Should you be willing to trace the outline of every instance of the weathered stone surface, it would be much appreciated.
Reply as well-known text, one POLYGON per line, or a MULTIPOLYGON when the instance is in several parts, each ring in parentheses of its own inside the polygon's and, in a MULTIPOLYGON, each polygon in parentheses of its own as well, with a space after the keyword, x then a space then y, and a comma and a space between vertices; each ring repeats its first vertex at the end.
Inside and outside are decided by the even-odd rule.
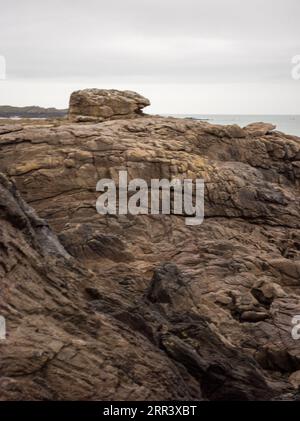
POLYGON ((85 89, 73 93, 70 98, 69 117, 70 120, 76 122, 99 122, 109 120, 135 118, 143 115, 142 110, 145 107, 150 105, 150 101, 142 96, 132 91, 105 90, 97 89, 85 89))
POLYGON ((290 383, 294 386, 295 389, 299 390, 300 388, 300 371, 297 371, 293 373, 289 378, 290 383))
POLYGON ((262 136, 266 135, 277 128, 276 127, 274 124, 259 122, 261 123, 252 123, 246 126, 245 128, 251 136, 262 136))
POLYGON ((24 202, 6 178, 1 177, 0 228, 0 280, 1 284, 0 313, 6 316, 8 323, 8 340, 0 345, 0 395, 2 399, 263 399, 293 399, 300 366, 300 343, 291 337, 292 318, 300 312, 300 229, 299 172, 295 163, 300 161, 300 139, 264 128, 257 129, 215 126, 194 120, 157 117, 146 117, 133 120, 108 121, 98 124, 65 124, 49 127, 22 126, 15 130, 11 126, 1 127, 0 144, 0 171, 14 179, 18 190, 39 217, 24 202), (130 178, 204 178, 206 185, 205 221, 201 226, 187 227, 183 217, 175 215, 101 216, 95 212, 96 184, 100 178, 117 178, 120 169, 127 169, 130 178))

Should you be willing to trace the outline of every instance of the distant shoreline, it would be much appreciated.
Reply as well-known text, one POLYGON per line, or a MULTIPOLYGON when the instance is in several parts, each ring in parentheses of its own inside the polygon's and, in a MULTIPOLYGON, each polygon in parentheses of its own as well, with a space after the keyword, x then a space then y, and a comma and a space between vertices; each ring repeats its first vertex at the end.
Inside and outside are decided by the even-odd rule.
POLYGON ((169 114, 169 116, 180 118, 190 118, 200 120, 207 121, 212 124, 229 125, 236 124, 241 127, 244 127, 251 123, 260 122, 268 123, 276 125, 277 130, 287 134, 296 136, 300 137, 300 115, 291 114, 289 115, 277 115, 265 114, 267 115, 259 114, 256 115, 236 114, 229 115, 219 114, 169 114))
POLYGON ((45 108, 36 106, 16 107, 12 106, 8 106, 0 106, 0 118, 5 119, 10 118, 8 119, 31 118, 39 119, 46 118, 59 118, 67 116, 68 109, 45 108))

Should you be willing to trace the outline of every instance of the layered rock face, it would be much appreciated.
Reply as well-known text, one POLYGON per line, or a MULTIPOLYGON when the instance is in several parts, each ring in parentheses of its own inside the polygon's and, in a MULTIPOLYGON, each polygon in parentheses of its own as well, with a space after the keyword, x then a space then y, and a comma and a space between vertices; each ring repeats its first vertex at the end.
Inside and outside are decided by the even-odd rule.
POLYGON ((143 115, 142 110, 145 107, 150 105, 149 100, 135 92, 131 91, 106 90, 94 89, 85 89, 73 93, 70 98, 69 119, 74 122, 101 122, 106 120, 127 119, 136 118, 143 115))
POLYGON ((275 131, 271 125, 257 124, 242 128, 235 126, 218 126, 199 121, 148 116, 136 119, 109 121, 98 124, 63 124, 51 127, 14 125, 0 127, 0 183, 1 192, 0 211, 0 278, 1 286, 0 313, 7 319, 7 338, 0 346, 0 398, 5 399, 192 399, 209 399, 297 399, 300 364, 300 342, 291 337, 292 318, 300 313, 300 223, 299 219, 300 139, 275 131), (181 215, 130 215, 102 216, 96 213, 96 182, 102 178, 113 178, 117 183, 119 170, 127 170, 130 178, 141 178, 149 182, 154 178, 203 178, 205 182, 205 219, 202 225, 189 227, 181 215))

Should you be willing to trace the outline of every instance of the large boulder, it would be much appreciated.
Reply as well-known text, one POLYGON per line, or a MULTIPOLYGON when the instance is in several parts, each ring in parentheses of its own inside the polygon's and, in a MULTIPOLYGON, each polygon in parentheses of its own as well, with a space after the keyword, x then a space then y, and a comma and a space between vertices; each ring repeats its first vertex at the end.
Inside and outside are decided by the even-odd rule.
POLYGON ((87 89, 73 92, 70 98, 69 113, 69 119, 74 122, 101 122, 106 120, 127 119, 135 118, 143 115, 142 109, 145 107, 150 105, 150 101, 146 98, 133 91, 105 90, 103 89, 87 89))

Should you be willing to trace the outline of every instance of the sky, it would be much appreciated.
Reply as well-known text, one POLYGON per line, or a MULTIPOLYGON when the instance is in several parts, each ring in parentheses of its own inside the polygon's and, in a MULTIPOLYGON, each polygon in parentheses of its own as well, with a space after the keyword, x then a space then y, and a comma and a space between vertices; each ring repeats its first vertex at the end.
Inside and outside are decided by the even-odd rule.
POLYGON ((292 78, 292 58, 300 53, 300 0, 84 0, 9 0, 0 0, 0 64, 0 80, 4 61, 6 62, 6 78, 0 81, 0 104, 53 106, 61 108, 67 108, 70 93, 75 90, 96 87, 134 90, 149 98, 152 104, 148 111, 153 113, 210 114, 300 114, 300 81, 292 78))

